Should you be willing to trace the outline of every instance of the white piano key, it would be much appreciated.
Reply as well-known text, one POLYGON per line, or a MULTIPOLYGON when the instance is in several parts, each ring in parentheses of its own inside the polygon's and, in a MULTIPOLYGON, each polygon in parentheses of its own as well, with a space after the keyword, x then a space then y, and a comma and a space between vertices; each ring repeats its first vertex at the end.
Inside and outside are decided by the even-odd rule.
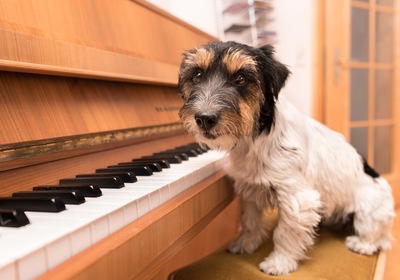
POLYGON ((171 197, 171 198, 176 196, 177 195, 182 192, 183 188, 184 185, 185 187, 186 177, 187 176, 185 176, 176 180, 172 183, 169 186, 171 197))
POLYGON ((140 188, 134 187, 126 187, 120 190, 115 190, 111 189, 107 190, 104 194, 111 197, 128 197, 132 199, 149 199, 149 203, 150 207, 151 210, 159 206, 160 204, 160 188, 155 187, 148 185, 150 186, 141 186, 140 188), (144 198, 144 196, 148 196, 148 198, 144 198))
MULTIPOLYGON (((110 234, 121 228, 126 225, 124 214, 124 206, 130 203, 136 204, 140 203, 140 207, 145 208, 145 209, 149 208, 149 198, 147 195, 143 196, 144 193, 139 192, 141 196, 135 195, 128 196, 118 195, 111 190, 104 190, 103 195, 101 201, 96 198, 90 199, 85 203, 84 208, 80 208, 81 205, 73 205, 73 207, 70 207, 71 211, 78 211, 82 215, 90 214, 94 212, 97 213, 103 213, 108 222, 98 221, 104 225, 107 224, 109 229, 99 233, 92 233, 92 235, 96 234, 97 235, 104 233, 110 234)), ((121 191, 124 189, 120 189, 121 191)))
MULTIPOLYGON (((92 244, 91 230, 86 221, 80 217, 73 219, 68 219, 64 217, 55 217, 53 213, 41 213, 27 212, 31 223, 26 230, 12 233, 7 239, 26 239, 36 244, 45 250, 46 254, 47 269, 50 269, 68 259, 72 256, 78 253, 92 244)), ((103 238, 107 236, 107 233, 103 238)), ((108 226, 106 230, 108 231, 108 226)))
POLYGON ((70 241, 69 236, 65 236, 53 242, 51 242, 47 247, 46 245, 45 249, 47 260, 47 265, 48 269, 51 269, 62 263, 67 260, 73 255, 71 251, 70 241))
POLYGON ((109 221, 108 219, 103 217, 91 222, 90 227, 91 225, 91 235, 92 243, 94 244, 106 237, 110 234, 109 227, 109 221))
MULTIPOLYGON (((70 258, 73 254, 72 249, 75 249, 75 252, 80 252, 82 249, 82 240, 76 235, 80 234, 84 228, 78 229, 72 236, 67 234, 65 229, 69 230, 68 225, 65 221, 59 220, 54 218, 46 219, 41 216, 36 216, 34 215, 30 217, 31 224, 25 227, 16 229, 2 230, 0 240, 2 242, 30 242, 26 245, 19 245, 25 247, 26 251, 32 252, 44 250, 46 258, 44 263, 46 264, 46 271, 51 268, 70 258)), ((21 257, 18 266, 18 270, 27 270, 34 261, 32 258, 37 258, 42 256, 44 252, 31 254, 21 253, 21 255, 26 255, 25 257, 21 257)), ((85 244, 87 243, 87 238, 85 244)))
MULTIPOLYGON (((17 279, 23 280, 28 279, 33 279, 47 271, 47 265, 46 256, 44 248, 41 248, 40 244, 34 244, 33 240, 10 239, 3 237, 0 241, 0 247, 2 252, 7 252, 8 257, 11 261, 7 263, 5 267, 12 268, 9 266, 14 264, 15 272, 18 277, 17 279), (19 246, 15 246, 16 243, 19 246)), ((3 279, 8 279, 6 278, 0 278, 3 279)))
POLYGON ((138 217, 141 217, 150 211, 150 200, 148 196, 142 196, 136 200, 137 204, 137 206, 138 212, 137 210, 138 217))
POLYGON ((46 263, 46 255, 44 250, 40 249, 22 258, 18 261, 18 276, 20 280, 28 280, 33 279, 43 274, 44 273, 48 270, 46 263))
POLYGON ((72 255, 75 255, 92 245, 91 234, 89 225, 80 228, 70 233, 70 237, 71 251, 72 255))
POLYGON ((123 208, 124 210, 124 218, 126 225, 134 221, 138 218, 138 208, 137 203, 138 202, 134 201, 130 203, 123 208))
POLYGON ((124 214, 124 210, 122 209, 118 209, 108 214, 109 228, 109 233, 111 234, 125 226, 124 214))
POLYGON ((9 262, 9 257, 7 256, 3 256, 1 257, 0 258, 0 279, 6 279, 13 280, 17 280, 17 275, 16 262, 9 262))
POLYGON ((153 176, 139 176, 137 183, 126 183, 123 189, 103 189, 103 196, 96 198, 86 198, 86 203, 79 205, 67 205, 67 210, 57 213, 26 212, 31 224, 21 228, 8 228, 0 227, 0 279, 31 279, 52 268, 119 229, 135 220, 220 169, 223 164, 219 162, 223 155, 215 152, 209 152, 193 158, 180 164, 172 164, 170 169, 165 169, 161 172, 155 172, 153 176), (3 254, 8 251, 13 253, 3 254))
POLYGON ((0 256, 0 279, 7 279, 14 280, 18 279, 17 270, 17 259, 16 252, 14 251, 18 250, 15 246, 14 244, 3 242, 0 239, 0 247, 2 252, 7 252, 6 254, 4 253, 0 256))
POLYGON ((0 241, 10 241, 14 240, 31 242, 29 245, 37 246, 39 248, 44 248, 46 255, 47 270, 48 269, 52 268, 71 257, 71 242, 68 235, 65 235, 65 231, 59 226, 66 226, 65 222, 51 223, 58 220, 54 219, 50 220, 32 216, 30 217, 31 223, 24 228, 15 230, 16 231, 10 230, 7 235, 4 231, 0 239, 0 241))
POLYGON ((170 194, 169 185, 165 186, 167 187, 160 188, 160 205, 166 202, 171 198, 170 194))

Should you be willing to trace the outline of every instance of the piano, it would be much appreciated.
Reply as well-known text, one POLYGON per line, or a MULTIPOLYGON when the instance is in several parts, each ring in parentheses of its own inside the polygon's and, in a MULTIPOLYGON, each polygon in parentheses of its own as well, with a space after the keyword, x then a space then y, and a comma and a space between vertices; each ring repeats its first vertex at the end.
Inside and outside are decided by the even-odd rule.
POLYGON ((173 270, 196 260, 216 250, 236 235, 238 204, 223 170, 226 155, 200 147, 185 132, 177 114, 182 102, 177 91, 177 77, 182 51, 216 39, 143 0, 67 0, 53 1, 15 0, 0 2, 0 274, 1 279, 165 279, 173 270))

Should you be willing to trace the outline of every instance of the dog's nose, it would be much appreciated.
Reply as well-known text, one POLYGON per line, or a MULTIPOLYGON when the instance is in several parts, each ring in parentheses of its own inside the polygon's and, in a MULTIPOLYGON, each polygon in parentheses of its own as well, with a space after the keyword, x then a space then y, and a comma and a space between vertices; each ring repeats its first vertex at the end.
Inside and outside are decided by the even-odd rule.
POLYGON ((202 129, 204 130, 208 130, 212 128, 217 124, 218 120, 218 115, 211 113, 205 112, 201 112, 203 113, 196 114, 195 117, 196 124, 202 129))

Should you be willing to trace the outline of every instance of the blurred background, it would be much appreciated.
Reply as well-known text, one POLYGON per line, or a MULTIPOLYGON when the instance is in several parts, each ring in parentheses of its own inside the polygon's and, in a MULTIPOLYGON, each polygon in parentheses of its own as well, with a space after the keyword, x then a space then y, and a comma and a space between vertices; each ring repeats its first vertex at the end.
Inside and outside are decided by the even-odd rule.
POLYGON ((380 172, 386 175, 394 185, 399 185, 400 159, 399 114, 400 101, 399 70, 399 26, 399 0, 364 0, 340 1, 304 0, 300 1, 288 0, 210 0, 196 1, 174 0, 148 0, 152 3, 223 41, 233 40, 254 46, 269 44, 275 45, 277 58, 289 67, 292 74, 282 93, 302 112, 319 120, 345 135, 363 156, 380 172))

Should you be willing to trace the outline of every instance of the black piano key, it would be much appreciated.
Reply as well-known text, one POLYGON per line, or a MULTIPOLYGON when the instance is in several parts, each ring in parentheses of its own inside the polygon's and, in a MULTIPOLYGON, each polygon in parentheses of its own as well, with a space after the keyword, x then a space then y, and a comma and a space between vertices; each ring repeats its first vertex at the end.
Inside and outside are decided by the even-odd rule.
POLYGON ((58 198, 62 200, 65 204, 81 204, 85 202, 85 199, 83 195, 78 191, 72 190, 68 191, 62 190, 52 190, 50 191, 24 191, 16 192, 11 195, 14 197, 35 197, 58 198))
POLYGON ((62 211, 66 209, 64 203, 61 199, 55 198, 42 198, 44 197, 37 198, 15 197, 0 197, 0 209, 15 209, 25 211, 49 212, 58 212, 62 211))
POLYGON ((124 187, 124 183, 121 178, 113 176, 108 176, 106 177, 92 177, 76 178, 72 178, 62 179, 59 181, 61 185, 65 184, 68 185, 72 184, 77 185, 84 185, 91 184, 96 185, 100 188, 116 188, 118 189, 124 187))
POLYGON ((179 153, 183 153, 190 157, 197 157, 199 154, 199 152, 194 149, 188 148, 178 148, 169 150, 165 151, 168 152, 174 153, 175 152, 179 153))
POLYGON ((153 155, 151 156, 145 156, 140 159, 144 159, 159 160, 165 160, 169 162, 171 164, 175 164, 182 163, 182 159, 180 157, 171 155, 153 155))
POLYGON ((193 149, 197 151, 198 152, 202 153, 206 152, 207 149, 202 148, 198 143, 193 143, 189 144, 177 147, 174 149, 193 149))
MULTIPOLYGON (((137 176, 149 176, 153 175, 153 174, 152 170, 148 167, 146 166, 128 167, 121 166, 115 165, 111 165, 113 166, 109 166, 105 169, 107 169, 115 171, 120 171, 131 172, 135 174, 137 176)), ((96 173, 102 173, 97 171, 99 170, 104 170, 102 169, 96 169, 96 173)))
POLYGON ((147 166, 154 172, 160 172, 162 171, 162 167, 157 163, 153 162, 154 163, 148 162, 150 163, 144 163, 126 162, 121 162, 123 163, 118 163, 118 166, 127 167, 136 167, 147 166))
POLYGON ((198 154, 204 154, 206 151, 207 153, 207 151, 201 148, 194 148, 198 154))
POLYGON ((116 172, 112 170, 110 170, 110 172, 99 173, 87 174, 80 174, 76 175, 77 178, 86 177, 102 177, 113 176, 120 177, 124 183, 132 183, 137 182, 137 179, 135 175, 131 172, 116 172))
POLYGON ((87 185, 64 185, 44 186, 39 186, 33 187, 33 191, 43 191, 62 190, 74 190, 78 191, 85 197, 99 197, 103 194, 102 193, 101 189, 96 185, 91 185, 85 184, 87 185))
POLYGON ((156 163, 160 165, 162 169, 163 168, 170 168, 170 165, 168 161, 166 160, 161 159, 157 160, 145 159, 133 159, 132 162, 136 163, 140 163, 146 165, 146 163, 156 163))
POLYGON ((177 156, 183 160, 188 160, 189 158, 187 154, 181 152, 177 152, 173 151, 175 152, 163 151, 165 152, 160 152, 152 154, 155 156, 177 156))
POLYGON ((26 225, 30 223, 29 219, 23 211, 19 210, 4 209, 0 209, 0 227, 21 227, 26 225))
POLYGON ((204 153, 208 151, 209 149, 210 148, 202 147, 198 144, 196 143, 192 144, 191 144, 184 146, 186 147, 190 147, 201 153, 204 153))
POLYGON ((178 150, 193 150, 200 154, 204 153, 208 150, 202 148, 197 144, 188 144, 190 145, 180 146, 173 149, 178 150))

